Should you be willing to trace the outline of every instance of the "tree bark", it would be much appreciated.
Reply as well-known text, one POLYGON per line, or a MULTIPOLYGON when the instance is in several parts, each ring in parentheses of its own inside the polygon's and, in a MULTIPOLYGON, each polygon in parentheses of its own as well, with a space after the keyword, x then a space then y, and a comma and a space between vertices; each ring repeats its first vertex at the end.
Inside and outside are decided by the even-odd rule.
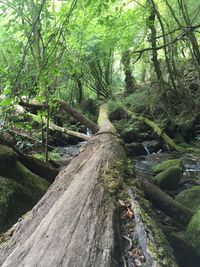
MULTIPOLYGON (((108 197, 106 190, 100 183, 102 177, 113 163, 124 160, 125 156, 124 147, 115 132, 113 126, 109 128, 110 122, 103 121, 101 129, 101 134, 94 136, 77 158, 72 161, 58 176, 56 180, 47 193, 26 217, 13 228, 14 233, 12 237, 0 247, 0 265, 3 266, 69 266, 76 267, 81 266, 100 266, 104 267, 112 265, 115 244, 114 221, 114 205, 112 199, 108 197)), ((104 106, 100 113, 100 122, 102 117, 107 120, 106 110, 104 106)))
POLYGON ((122 56, 122 60, 123 68, 125 76, 125 94, 130 94, 134 92, 135 88, 135 83, 134 78, 132 74, 131 61, 130 50, 127 50, 123 52, 122 56))
POLYGON ((133 212, 134 216, 135 226, 134 233, 137 240, 138 244, 142 249, 143 253, 145 257, 145 266, 148 267, 161 267, 159 266, 168 267, 177 267, 177 265, 171 248, 165 237, 163 232, 159 228, 155 220, 150 216, 151 208, 141 195, 141 193, 137 187, 132 187, 128 189, 128 194, 130 198, 131 208, 133 212))

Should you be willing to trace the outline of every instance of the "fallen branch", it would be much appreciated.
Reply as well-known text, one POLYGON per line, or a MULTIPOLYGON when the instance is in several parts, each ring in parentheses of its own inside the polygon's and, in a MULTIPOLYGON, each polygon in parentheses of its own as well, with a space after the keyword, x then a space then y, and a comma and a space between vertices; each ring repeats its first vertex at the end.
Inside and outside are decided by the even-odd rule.
MULTIPOLYGON (((94 133, 98 132, 99 128, 99 127, 97 124, 90 120, 66 102, 62 100, 58 99, 57 99, 53 101, 55 102, 55 103, 59 108, 59 109, 68 113, 78 121, 87 127, 94 133)), ((24 107, 30 108, 35 110, 46 109, 48 108, 48 105, 45 104, 29 103, 22 101, 20 101, 19 104, 20 105, 24 107)))
POLYGON ((178 152, 181 153, 185 153, 198 152, 198 150, 193 148, 185 148, 181 147, 174 143, 173 139, 168 136, 156 123, 145 117, 137 114, 125 108, 124 107, 124 111, 133 118, 140 121, 144 122, 146 124, 151 127, 154 132, 155 133, 165 141, 167 145, 168 145, 174 149, 178 152))
POLYGON ((194 214, 191 210, 183 206, 179 203, 172 199, 170 196, 160 189, 146 178, 141 176, 139 180, 143 190, 144 190, 146 197, 155 204, 158 208, 177 221, 183 225, 187 226, 187 225, 194 214))
MULTIPOLYGON (((79 138, 85 141, 89 141, 91 138, 91 137, 86 135, 86 134, 73 131, 69 130, 66 128, 58 126, 55 124, 51 122, 49 122, 49 129, 63 133, 74 137, 79 138)), ((42 120, 44 125, 48 124, 47 123, 47 120, 44 118, 38 118, 38 116, 29 112, 25 111, 23 107, 19 105, 18 105, 14 107, 16 107, 17 114, 23 114, 27 117, 32 119, 32 120, 41 124, 41 122, 42 120)))
POLYGON ((97 133, 99 130, 99 126, 87 118, 75 109, 69 105, 69 104, 62 100, 58 99, 55 101, 57 102, 61 110, 63 110, 68 113, 78 121, 90 129, 93 133, 97 133))

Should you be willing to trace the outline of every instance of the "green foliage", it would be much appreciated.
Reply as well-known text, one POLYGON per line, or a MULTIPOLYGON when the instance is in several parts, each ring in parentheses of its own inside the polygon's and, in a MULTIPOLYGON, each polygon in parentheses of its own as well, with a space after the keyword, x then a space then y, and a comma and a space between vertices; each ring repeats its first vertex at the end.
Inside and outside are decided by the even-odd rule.
MULTIPOLYGON (((56 162, 61 160, 61 157, 58 152, 54 151, 50 151, 48 154, 49 161, 50 160, 52 160, 56 162)), ((33 156, 40 160, 45 161, 45 154, 43 153, 36 153, 34 154, 33 155, 33 156)))

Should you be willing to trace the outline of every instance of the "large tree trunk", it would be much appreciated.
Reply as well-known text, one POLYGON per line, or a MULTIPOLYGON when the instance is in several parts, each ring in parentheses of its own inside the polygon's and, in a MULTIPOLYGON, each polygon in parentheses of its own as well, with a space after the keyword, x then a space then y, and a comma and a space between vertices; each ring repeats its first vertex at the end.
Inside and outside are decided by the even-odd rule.
POLYGON ((79 156, 70 163, 58 176, 56 180, 47 193, 26 217, 14 227, 14 233, 10 240, 2 245, 0 249, 0 265, 5 266, 77 266, 111 266, 115 246, 113 221, 114 217, 114 205, 112 200, 107 198, 103 184, 101 185, 102 178, 113 164, 125 159, 125 152, 122 143, 118 138, 112 125, 106 119, 106 110, 102 107, 100 116, 104 117, 104 122, 100 118, 101 124, 101 134, 94 136, 79 156))

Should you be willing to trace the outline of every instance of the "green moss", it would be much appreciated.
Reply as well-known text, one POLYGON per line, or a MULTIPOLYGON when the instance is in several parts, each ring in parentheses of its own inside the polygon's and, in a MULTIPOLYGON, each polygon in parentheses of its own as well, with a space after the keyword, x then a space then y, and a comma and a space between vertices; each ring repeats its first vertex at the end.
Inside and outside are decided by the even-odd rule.
POLYGON ((193 244, 197 249, 200 254, 200 237, 200 208, 197 213, 193 216, 189 224, 185 233, 185 238, 193 244))
POLYGON ((173 160, 168 160, 156 165, 153 169, 153 171, 155 174, 159 174, 161 172, 166 170, 171 167, 177 166, 181 168, 183 168, 183 161, 180 159, 171 159, 173 160))
POLYGON ((195 211, 200 207, 200 186, 195 186, 191 188, 183 191, 177 195, 175 199, 180 203, 186 207, 195 211))
POLYGON ((13 149, 3 145, 0 145, 0 161, 7 161, 12 162, 16 161, 18 157, 17 153, 14 152, 13 149))
POLYGON ((175 189, 177 187, 178 183, 182 176, 182 168, 175 166, 173 167, 171 167, 165 170, 154 177, 153 180, 160 188, 165 189, 175 189))
POLYGON ((122 175, 124 171, 124 162, 122 161, 117 161, 111 165, 107 170, 106 168, 100 177, 99 180, 100 187, 104 189, 109 195, 113 195, 119 191, 122 188, 123 184, 123 180, 124 180, 122 175))
POLYGON ((17 159, 17 154, 11 149, 0 145, 0 175, 1 173, 0 182, 0 232, 7 230, 11 225, 15 223, 17 219, 34 206, 44 194, 47 190, 49 186, 48 182, 42 178, 34 174, 21 164, 17 159))
POLYGON ((160 267, 177 267, 173 259, 171 248, 168 243, 164 234, 160 229, 150 213, 151 209, 150 203, 144 197, 142 191, 140 193, 140 188, 138 188, 134 191, 134 195, 140 205, 136 206, 144 226, 146 227, 145 232, 150 234, 146 235, 148 247, 148 249, 153 257, 158 263, 160 267))
MULTIPOLYGON (((61 160, 61 157, 59 153, 55 151, 50 151, 48 155, 49 160, 52 160, 56 162, 61 160)), ((37 153, 33 154, 34 157, 40 160, 44 161, 45 159, 45 154, 43 153, 37 153)))
POLYGON ((45 191, 40 189, 42 188, 36 186, 30 188, 29 186, 21 184, 8 178, 2 177, 0 177, 0 232, 4 232, 5 231, 16 222, 18 218, 24 214, 25 212, 33 207, 46 191, 46 187, 45 191))

